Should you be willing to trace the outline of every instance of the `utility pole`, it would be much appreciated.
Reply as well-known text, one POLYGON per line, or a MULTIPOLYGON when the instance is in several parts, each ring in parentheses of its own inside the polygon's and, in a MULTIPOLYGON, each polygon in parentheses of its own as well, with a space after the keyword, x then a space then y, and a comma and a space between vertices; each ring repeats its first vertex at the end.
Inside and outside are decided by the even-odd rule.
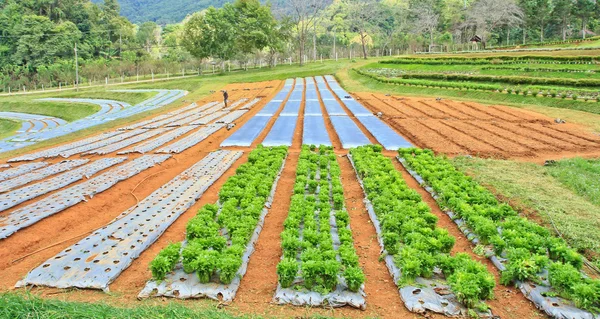
POLYGON ((78 60, 77 45, 75 41, 74 54, 75 52, 75 57, 76 75, 76 90, 79 91, 79 82, 78 65, 78 60))
POLYGON ((122 62, 122 32, 120 29, 119 44, 119 57, 121 60, 122 62))
POLYGON ((337 58, 336 43, 336 28, 338 27, 334 27, 333 32, 333 51, 337 62, 337 58))

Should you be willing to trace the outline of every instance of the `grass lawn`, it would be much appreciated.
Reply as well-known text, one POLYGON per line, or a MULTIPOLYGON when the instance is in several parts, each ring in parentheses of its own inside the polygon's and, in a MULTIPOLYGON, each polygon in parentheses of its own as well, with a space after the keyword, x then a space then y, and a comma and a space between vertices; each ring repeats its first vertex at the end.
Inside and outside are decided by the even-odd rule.
POLYGON ((99 111, 100 107, 94 104, 80 103, 45 102, 29 100, 30 101, 14 101, 0 100, 0 111, 26 113, 50 116, 60 118, 70 122, 74 121, 93 114, 99 111))
MULTIPOLYGON (((151 318, 198 318, 217 319, 246 318, 232 315, 225 311, 216 309, 216 307, 206 307, 204 308, 185 306, 175 303, 170 303, 166 306, 140 306, 132 308, 120 308, 101 303, 91 303, 69 302, 47 299, 42 299, 31 295, 19 293, 5 293, 0 295, 0 318, 15 319, 23 318, 56 319, 67 318, 71 319, 104 318, 138 318, 142 319, 151 318)), ((255 316, 251 318, 259 318, 255 316)))
MULTIPOLYGON (((457 157, 452 161, 459 169, 474 177, 474 179, 483 185, 490 188, 498 195, 508 200, 517 208, 524 211, 527 216, 539 221, 550 229, 554 231, 553 224, 569 243, 573 247, 581 251, 586 252, 588 256, 600 256, 600 206, 595 205, 584 197, 577 194, 551 174, 562 166, 569 170, 566 164, 550 168, 531 163, 497 160, 457 157)), ((582 165, 582 170, 586 170, 588 166, 582 165)), ((587 180, 587 176, 582 176, 582 180, 591 181, 587 180)))
POLYGON ((131 93, 113 92, 95 89, 95 90, 82 91, 78 92, 70 91, 63 93, 47 93, 36 95, 10 96, 0 97, 0 111, 7 111, 45 115, 60 118, 70 122, 80 119, 93 114, 99 111, 100 107, 94 104, 78 103, 48 102, 38 101, 38 99, 51 97, 62 98, 86 98, 109 99, 121 101, 134 105, 139 103, 152 97, 155 93, 148 92, 138 93, 131 93))
POLYGON ((157 94, 154 92, 133 92, 129 93, 121 92, 112 92, 110 91, 118 88, 114 87, 108 90, 98 90, 81 92, 69 91, 64 93, 52 94, 52 97, 61 98, 82 98, 105 99, 114 100, 128 103, 131 105, 135 105, 140 103, 152 97, 157 94))
POLYGON ((575 158, 558 161, 555 165, 548 167, 549 173, 564 185, 577 194, 585 198, 596 205, 600 207, 600 159, 589 159, 575 158))
POLYGON ((21 126, 21 124, 17 121, 12 120, 8 119, 4 119, 0 118, 0 139, 2 139, 9 136, 12 136, 16 130, 18 130, 21 126))

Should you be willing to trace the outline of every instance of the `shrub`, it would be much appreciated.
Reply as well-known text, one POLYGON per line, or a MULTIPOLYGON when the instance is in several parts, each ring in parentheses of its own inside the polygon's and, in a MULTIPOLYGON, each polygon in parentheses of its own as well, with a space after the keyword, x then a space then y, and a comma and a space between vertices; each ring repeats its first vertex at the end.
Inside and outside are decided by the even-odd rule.
POLYGON ((222 256, 220 262, 219 271, 219 278, 222 283, 226 284, 230 284, 235 277, 239 268, 242 264, 242 259, 236 256, 222 256))
POLYGON ((360 288, 364 282, 365 278, 365 276, 362 270, 358 267, 350 267, 346 268, 343 275, 346 283, 350 291, 357 292, 360 288))
POLYGON ((279 277, 279 282, 283 288, 287 288, 291 286, 298 272, 298 268, 299 268, 298 264, 295 259, 289 258, 284 258, 277 266, 277 273, 279 277))
POLYGON ((181 245, 180 243, 175 243, 170 245, 161 251, 150 264, 150 269, 155 280, 161 281, 165 279, 167 273, 172 272, 177 262, 179 261, 181 245))

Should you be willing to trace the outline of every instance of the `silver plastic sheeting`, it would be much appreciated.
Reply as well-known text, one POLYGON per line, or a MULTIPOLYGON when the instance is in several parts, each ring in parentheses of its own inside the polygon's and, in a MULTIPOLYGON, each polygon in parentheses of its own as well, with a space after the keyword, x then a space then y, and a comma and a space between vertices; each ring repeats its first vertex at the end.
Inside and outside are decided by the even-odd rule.
POLYGON ((303 139, 302 143, 306 145, 323 145, 330 146, 332 145, 325 125, 324 118, 320 116, 304 116, 303 139))
MULTIPOLYGON (((61 125, 68 124, 65 120, 59 118, 48 116, 25 113, 11 112, 0 112, 0 118, 5 118, 20 121, 22 125, 20 129, 15 133, 19 133, 38 132, 44 130, 51 129, 55 128, 61 125)), ((14 137, 13 140, 18 138, 19 137, 14 137)))
POLYGON ((303 100, 304 86, 304 80, 301 78, 297 78, 296 81, 293 91, 288 100, 289 101, 301 101, 303 100))
MULTIPOLYGON (((405 305, 411 312, 420 313, 424 313, 431 311, 444 314, 448 316, 468 315, 468 309, 463 306, 449 290, 447 285, 443 284, 443 278, 440 277, 438 272, 437 278, 431 280, 419 277, 415 281, 419 286, 406 286, 399 289, 399 293, 405 305), (440 294, 435 290, 444 291, 444 295, 440 294)), ((382 255, 386 256, 384 260, 389 271, 396 283, 401 281, 401 271, 395 264, 392 256, 385 251, 381 227, 372 205, 365 192, 364 202, 371 221, 375 228, 382 255)), ((351 155, 347 155, 354 169, 360 185, 364 193, 364 185, 356 169, 351 155)))
POLYGON ((302 101, 290 100, 288 100, 279 116, 298 116, 300 110, 300 106, 302 101))
POLYGON ((318 101, 318 97, 316 89, 316 86, 313 80, 309 78, 306 79, 307 83, 307 87, 305 93, 305 99, 308 101, 318 101))
POLYGON ((270 117, 274 115, 278 111, 282 104, 283 100, 273 100, 266 104, 266 105, 262 110, 258 112, 256 116, 270 117))
POLYGON ((170 142, 183 135, 197 128, 193 126, 184 126, 173 130, 161 135, 158 137, 133 147, 125 150, 118 153, 119 155, 133 153, 141 153, 143 154, 149 152, 158 148, 169 142, 170 142))
POLYGON ((119 182, 127 179, 168 159, 170 155, 146 155, 117 167, 77 185, 73 186, 25 207, 20 209, 16 210, 4 218, 0 219, 0 238, 6 238, 21 229, 36 223, 43 219, 60 212, 81 202, 87 201, 95 195, 108 189, 119 182))
POLYGON ((260 134, 265 128, 271 117, 263 116, 255 116, 245 123, 242 127, 221 143, 221 147, 232 146, 244 146, 246 147, 251 146, 254 141, 260 134))
POLYGON ((348 108, 353 115, 357 117, 362 116, 372 116, 373 114, 372 112, 367 109, 362 105, 360 103, 353 99, 341 99, 342 103, 348 108))
POLYGON ((98 135, 78 141, 51 148, 50 149, 37 152, 10 159, 9 162, 30 161, 43 158, 48 158, 55 157, 59 156, 59 154, 71 149, 73 149, 85 145, 90 144, 107 139, 112 137, 123 133, 124 132, 115 131, 113 132, 109 132, 98 135))
POLYGON ((282 90, 276 95, 274 99, 267 103, 265 107, 258 112, 256 116, 272 116, 278 111, 282 104, 282 102, 287 98, 292 88, 290 83, 288 86, 289 80, 286 83, 286 84, 282 90))
POLYGON ((276 121, 271 130, 266 137, 262 143, 265 146, 291 146, 298 119, 298 116, 280 116, 276 121))
POLYGON ((241 105, 242 104, 248 101, 248 99, 247 98, 243 98, 231 104, 227 107, 222 110, 225 111, 230 111, 235 109, 241 105))
POLYGON ((4 181, 30 172, 35 170, 41 168, 48 166, 50 164, 43 162, 39 162, 37 163, 33 163, 23 164, 17 167, 0 172, 0 181, 4 181))
POLYGON ((197 110, 191 110, 186 112, 177 114, 177 115, 158 121, 153 122, 142 127, 145 129, 154 129, 165 126, 178 121, 186 119, 191 116, 193 116, 199 113, 197 110))
POLYGON ((116 143, 111 144, 103 147, 86 153, 86 155, 93 155, 91 154, 100 155, 104 155, 109 154, 138 143, 147 140, 151 138, 165 133, 171 130, 170 128, 161 128, 159 129, 147 131, 143 133, 121 141, 116 143))
POLYGON ((367 137, 363 133, 350 117, 346 116, 331 116, 330 119, 337 134, 341 141, 343 149, 347 149, 365 145, 370 145, 371 143, 367 137))
POLYGON ((61 173, 74 168, 90 162, 86 159, 81 159, 79 160, 69 160, 65 161, 30 172, 2 182, 0 182, 0 193, 6 192, 10 190, 27 184, 31 182, 40 180, 53 175, 61 173))
POLYGON ((260 98, 256 98, 251 101, 243 106, 240 110, 249 110, 255 106, 261 100, 260 98))
POLYGON ((191 123, 199 120, 204 117, 205 117, 205 113, 197 113, 191 115, 186 118, 167 124, 165 127, 179 127, 190 124, 191 123))
POLYGON ((235 110, 220 119, 216 121, 216 123, 229 124, 233 123, 235 121, 248 112, 247 110, 235 110))
POLYGON ((319 101, 308 101, 307 99, 305 106, 305 116, 321 116, 323 115, 319 101))
POLYGON ((179 114, 190 111, 196 109, 200 112, 204 111, 204 110, 212 107, 219 102, 211 102, 200 107, 199 108, 195 102, 187 106, 165 114, 157 116, 147 120, 130 125, 126 127, 121 128, 118 130, 131 130, 145 127, 154 123, 165 120, 179 114))
POLYGON ((118 135, 89 144, 83 145, 76 148, 71 149, 64 151, 59 154, 62 157, 67 158, 74 155, 78 154, 82 154, 86 152, 117 143, 121 142, 121 141, 146 132, 148 131, 141 129, 135 129, 137 130, 128 131, 118 135))
POLYGON ((264 225, 264 221, 273 200, 278 182, 284 167, 283 164, 275 181, 265 207, 262 211, 257 225, 248 244, 242 257, 242 264, 231 283, 227 285, 213 282, 205 284, 200 283, 198 276, 194 273, 188 274, 183 271, 183 267, 181 263, 177 264, 175 270, 167 275, 165 280, 160 283, 152 280, 148 281, 146 285, 137 298, 160 297, 167 297, 183 299, 200 298, 209 298, 215 300, 222 300, 226 302, 230 302, 234 299, 242 279, 246 272, 250 257, 255 250, 254 246, 264 225))
POLYGON ((156 153, 180 153, 198 144, 219 130, 225 127, 223 124, 212 124, 205 127, 201 127, 199 130, 172 144, 166 146, 156 151, 156 153))
POLYGON ((385 123, 378 118, 372 115, 368 116, 358 116, 357 118, 365 127, 386 150, 397 150, 400 148, 409 148, 413 145, 405 139, 392 129, 385 123))
POLYGON ((323 100, 324 105, 327 112, 330 117, 341 116, 347 116, 347 114, 338 101, 334 100, 323 100))
POLYGON ((215 120, 220 118, 227 114, 227 112, 223 111, 219 111, 211 114, 205 115, 204 115, 199 119, 188 124, 193 125, 206 125, 214 121, 215 120))
POLYGON ((6 210, 26 201, 59 189, 75 182, 91 176, 100 171, 120 163, 126 160, 126 158, 105 158, 86 165, 66 172, 38 183, 32 184, 6 193, 0 194, 0 211, 6 210))
MULTIPOLYGON (((560 297, 545 296, 547 292, 551 291, 547 270, 544 270, 540 277, 540 282, 535 283, 529 282, 516 282, 516 284, 527 299, 533 302, 537 308, 544 311, 548 316, 558 319, 572 318, 593 319, 600 319, 600 314, 594 314, 576 307, 573 302, 560 297)), ((465 237, 475 245, 479 244, 480 240, 469 228, 463 219, 457 218, 452 211, 443 211, 455 222, 465 237)), ((414 171, 410 169, 405 160, 398 156, 397 159, 408 172, 433 198, 437 200, 439 196, 432 188, 428 186, 420 175, 414 171)), ((493 265, 501 271, 505 270, 504 264, 507 260, 499 256, 496 256, 492 250, 488 249, 486 255, 492 262, 493 265)))
POLYGON ((290 96, 290 98, 288 99, 288 103, 290 101, 302 101, 303 97, 303 93, 302 89, 297 90, 295 89, 290 96))
POLYGON ((173 223, 182 214, 193 205, 200 196, 241 156, 242 152, 218 151, 210 154, 198 163, 182 173, 143 200, 120 215, 116 220, 58 254, 33 270, 15 286, 20 287, 30 285, 63 288, 75 287, 108 290, 111 282, 115 279, 173 223))
MULTIPOLYGON (((37 132, 21 133, 15 137, 10 137, 0 141, 0 152, 17 149, 43 141, 72 133, 84 129, 118 119, 128 117, 143 112, 158 108, 171 103, 188 93, 187 92, 178 90, 122 90, 119 92, 158 92, 154 97, 139 104, 134 106, 128 106, 128 104, 122 102, 112 101, 111 104, 125 106, 125 108, 121 108, 112 112, 106 112, 106 109, 88 117, 56 127, 57 128, 37 132)), ((101 100, 85 99, 86 103, 105 103, 105 100, 101 100)), ((82 102, 82 99, 60 99, 64 101, 82 102)))

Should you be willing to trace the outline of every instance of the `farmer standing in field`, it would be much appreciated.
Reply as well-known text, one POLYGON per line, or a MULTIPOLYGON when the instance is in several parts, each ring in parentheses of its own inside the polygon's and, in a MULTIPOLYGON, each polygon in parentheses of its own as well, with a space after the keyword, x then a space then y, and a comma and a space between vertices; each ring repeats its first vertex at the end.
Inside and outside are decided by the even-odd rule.
POLYGON ((225 89, 223 92, 224 103, 225 107, 227 107, 228 97, 228 93, 225 89))

